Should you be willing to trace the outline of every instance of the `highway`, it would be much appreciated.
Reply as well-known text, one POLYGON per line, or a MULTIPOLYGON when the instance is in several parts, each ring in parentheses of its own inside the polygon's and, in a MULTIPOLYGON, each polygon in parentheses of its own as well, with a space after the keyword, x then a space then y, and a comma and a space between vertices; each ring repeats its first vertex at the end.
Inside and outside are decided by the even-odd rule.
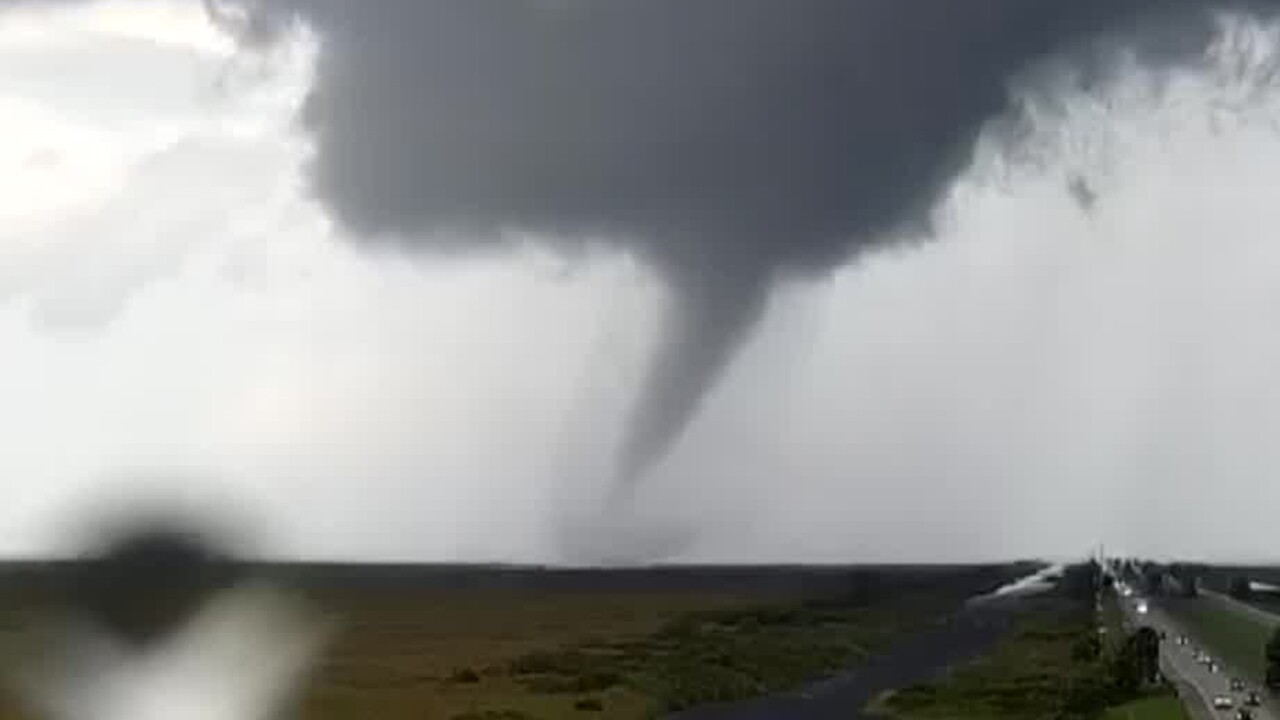
MULTIPOLYGON (((1243 677, 1214 658, 1222 667, 1215 673, 1195 659, 1195 651, 1201 645, 1176 622, 1154 605, 1150 605, 1146 614, 1137 614, 1134 598, 1119 598, 1128 624, 1131 628, 1147 625, 1165 633, 1166 637, 1161 643, 1161 668, 1165 675, 1174 682, 1193 716, 1202 719, 1214 718, 1235 719, 1237 708, 1242 707, 1247 693, 1230 691, 1231 677, 1243 677), (1215 710, 1212 705, 1213 697, 1226 695, 1232 698, 1234 706, 1231 710, 1215 710), (1177 638, 1184 634, 1190 636, 1191 642, 1187 645, 1178 645, 1177 638)), ((1278 720, 1269 708, 1262 706, 1251 708, 1255 720, 1278 720)), ((1263 694, 1257 686, 1246 683, 1246 688, 1263 694)))

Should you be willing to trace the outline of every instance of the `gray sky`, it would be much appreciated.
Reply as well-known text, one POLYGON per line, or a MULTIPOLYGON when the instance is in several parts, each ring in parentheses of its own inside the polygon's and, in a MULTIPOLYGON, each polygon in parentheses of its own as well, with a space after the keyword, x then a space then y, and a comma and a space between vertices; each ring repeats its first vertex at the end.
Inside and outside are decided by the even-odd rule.
MULTIPOLYGON (((980 11, 953 0, 678 0, 555 2, 376 0, 358 5, 341 0, 232 0, 208 5, 233 30, 247 14, 253 45, 301 21, 323 39, 302 120, 316 141, 311 186, 334 217, 357 238, 435 253, 506 248, 508 231, 534 231, 560 250, 594 242, 635 254, 664 280, 672 303, 622 438, 616 474, 624 487, 643 481, 699 412, 702 401, 758 323, 779 278, 825 272, 853 257, 857 249, 929 228, 928 210, 970 156, 973 139, 1007 105, 1007 83, 1036 64, 1063 54, 1085 54, 1100 35, 1124 34, 1153 15, 1193 42, 1202 38, 1203 16, 1182 0, 984 0, 980 11)), ((1186 46, 1152 42, 1162 60, 1186 46)))
MULTIPOLYGON (((0 433, 8 439, 0 468, 14 490, 0 509, 0 552, 49 548, 69 512, 146 478, 199 503, 209 492, 253 507, 277 553, 395 559, 554 559, 588 544, 683 547, 686 559, 815 560, 944 559, 1081 552, 1097 541, 1153 553, 1265 557, 1280 538, 1265 512, 1280 496, 1268 473, 1280 463, 1271 431, 1280 415, 1280 345, 1265 312, 1280 300, 1280 247, 1275 241, 1274 169, 1280 159, 1280 32, 1271 21, 1226 15, 1206 50, 1151 65, 1149 55, 1106 54, 1083 76, 1056 62, 1006 88, 1016 112, 995 124, 959 119, 977 135, 952 181, 913 178, 909 200, 940 198, 926 217, 845 207, 833 199, 823 231, 800 231, 759 265, 794 271, 761 301, 761 319, 637 493, 637 519, 597 513, 656 348, 669 336, 667 235, 642 245, 608 237, 616 227, 639 235, 663 223, 588 204, 577 216, 558 206, 498 242, 462 220, 344 214, 327 135, 312 135, 296 116, 311 89, 327 87, 316 44, 327 26, 293 28, 264 56, 238 50, 194 2, 117 0, 97 3, 17 4, 0 22, 0 316, 0 433), (926 219, 860 255, 849 252, 901 217, 926 219), (424 248, 369 240, 384 230, 435 241, 424 248), (484 244, 481 253, 433 252, 484 244), (584 255, 564 254, 567 233, 584 255)), ((739 247, 732 221, 699 210, 713 241, 739 247)), ((798 226, 763 209, 733 222, 775 223, 780 233, 798 226)), ((477 212, 504 225, 521 217, 497 200, 477 212)), ((863 168, 836 183, 848 195, 877 175, 863 168)), ((984 90, 1002 98, 1003 74, 993 74, 984 90)), ((926 94, 933 75, 921 69, 916 92, 926 94)), ((784 183, 755 168, 765 188, 784 183)))

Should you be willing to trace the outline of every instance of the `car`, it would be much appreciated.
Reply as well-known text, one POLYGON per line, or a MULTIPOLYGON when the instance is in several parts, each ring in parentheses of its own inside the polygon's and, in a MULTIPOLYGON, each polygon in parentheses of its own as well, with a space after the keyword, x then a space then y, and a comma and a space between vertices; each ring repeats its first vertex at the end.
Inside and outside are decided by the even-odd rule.
POLYGON ((1231 678, 1229 684, 1231 690, 1235 692, 1243 692, 1245 688, 1244 681, 1239 678, 1231 678))
POLYGON ((1254 720, 1254 716, 1251 710, 1247 708, 1238 708, 1235 715, 1236 720, 1254 720))
POLYGON ((1244 704, 1251 707, 1258 707, 1261 703, 1259 695, 1256 691, 1249 691, 1244 701, 1244 704))
POLYGON ((1212 703, 1214 708, 1220 710, 1228 710, 1234 708, 1234 701, 1229 695, 1217 695, 1213 697, 1212 703))
POLYGON ((1220 671, 1220 666, 1215 662, 1210 661, 1207 665, 1207 669, 1212 673, 1216 673, 1220 671))

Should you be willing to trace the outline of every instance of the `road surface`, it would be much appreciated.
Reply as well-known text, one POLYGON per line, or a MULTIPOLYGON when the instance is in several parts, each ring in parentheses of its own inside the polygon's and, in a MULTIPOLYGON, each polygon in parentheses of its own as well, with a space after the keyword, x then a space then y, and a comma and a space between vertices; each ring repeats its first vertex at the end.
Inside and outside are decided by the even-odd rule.
MULTIPOLYGON (((1165 632, 1166 638, 1160 643, 1162 672, 1175 683, 1184 702, 1195 718, 1235 718, 1236 708, 1242 706, 1247 693, 1231 691, 1230 678, 1240 676, 1224 665, 1215 673, 1195 659, 1195 649, 1201 647, 1197 639, 1155 605, 1149 605, 1147 613, 1141 615, 1136 612, 1134 598, 1118 598, 1124 611, 1127 624, 1131 627, 1146 625, 1165 632), (1230 710, 1215 710, 1212 705, 1213 699, 1221 695, 1231 696, 1234 707, 1230 710), (1187 634, 1192 641, 1187 645, 1179 645, 1176 638, 1187 634)), ((1268 707, 1251 708, 1255 720, 1279 720, 1268 707)), ((1262 692, 1257 686, 1247 683, 1245 688, 1262 692)))

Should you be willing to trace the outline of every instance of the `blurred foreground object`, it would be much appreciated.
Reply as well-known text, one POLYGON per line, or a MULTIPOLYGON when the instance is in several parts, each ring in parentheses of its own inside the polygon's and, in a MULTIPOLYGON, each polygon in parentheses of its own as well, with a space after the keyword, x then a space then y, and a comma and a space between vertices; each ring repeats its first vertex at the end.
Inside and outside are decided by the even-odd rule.
POLYGON ((112 540, 98 556, 74 562, 59 576, 52 605, 40 611, 9 663, 20 696, 38 716, 54 720, 253 720, 288 716, 296 703, 307 673, 322 648, 329 629, 319 612, 302 598, 254 575, 204 537, 174 528, 155 525, 133 529, 112 540))

